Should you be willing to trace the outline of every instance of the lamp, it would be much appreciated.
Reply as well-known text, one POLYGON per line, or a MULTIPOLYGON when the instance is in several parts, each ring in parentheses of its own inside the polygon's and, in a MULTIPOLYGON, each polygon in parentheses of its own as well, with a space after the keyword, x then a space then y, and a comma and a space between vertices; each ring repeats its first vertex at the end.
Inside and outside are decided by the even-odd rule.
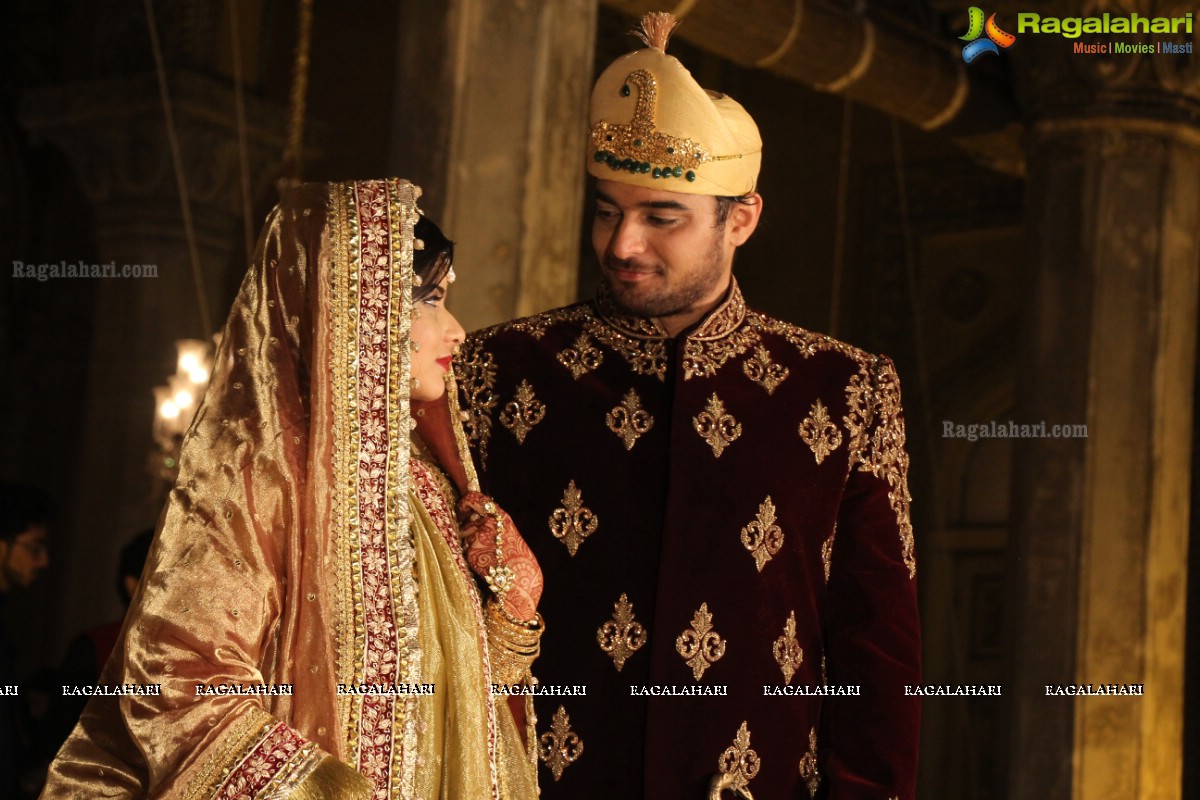
POLYGON ((154 388, 155 412, 153 431, 156 447, 152 462, 152 470, 158 479, 172 486, 178 473, 180 451, 184 434, 190 426, 206 390, 213 366, 213 346, 203 340, 185 339, 176 341, 177 359, 176 373, 168 378, 167 383, 154 388))

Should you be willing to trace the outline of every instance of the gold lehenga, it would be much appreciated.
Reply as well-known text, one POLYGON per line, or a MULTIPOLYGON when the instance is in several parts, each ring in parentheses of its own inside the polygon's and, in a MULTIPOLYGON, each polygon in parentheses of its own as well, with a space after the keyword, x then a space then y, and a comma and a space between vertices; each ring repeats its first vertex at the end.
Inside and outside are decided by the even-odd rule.
POLYGON ((116 797, 210 798, 535 798, 534 765, 505 701, 492 697, 488 650, 478 589, 463 559, 453 508, 433 465, 413 456, 410 448, 409 361, 413 234, 418 190, 401 180, 303 186, 271 214, 226 326, 208 394, 184 443, 178 484, 171 493, 123 638, 100 680, 105 685, 133 685, 134 694, 93 699, 51 768, 43 798, 116 797))

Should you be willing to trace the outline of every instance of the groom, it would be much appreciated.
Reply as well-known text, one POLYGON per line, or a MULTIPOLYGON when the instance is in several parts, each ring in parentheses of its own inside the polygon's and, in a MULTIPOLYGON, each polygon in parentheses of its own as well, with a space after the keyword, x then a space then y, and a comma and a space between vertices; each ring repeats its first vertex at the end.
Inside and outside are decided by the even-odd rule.
POLYGON ((764 207, 756 188, 762 147, 755 122, 732 98, 703 90, 678 60, 666 54, 670 15, 650 15, 642 22, 648 47, 619 58, 599 77, 592 95, 587 170, 596 178, 592 239, 604 280, 596 300, 493 327, 470 336, 455 364, 484 489, 509 510, 545 570, 544 646, 535 670, 546 693, 536 698, 544 798, 829 797, 880 800, 914 797, 920 698, 905 696, 904 685, 919 683, 919 624, 899 382, 892 361, 748 309, 731 272, 736 251, 753 233, 764 207), (587 696, 553 695, 556 686, 587 684, 587 696))

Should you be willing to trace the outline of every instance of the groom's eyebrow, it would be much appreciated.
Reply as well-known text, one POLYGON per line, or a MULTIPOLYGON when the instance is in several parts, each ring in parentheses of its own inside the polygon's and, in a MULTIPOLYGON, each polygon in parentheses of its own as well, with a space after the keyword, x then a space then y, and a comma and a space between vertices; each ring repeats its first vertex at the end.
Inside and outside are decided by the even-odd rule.
MULTIPOLYGON (((662 209, 684 211, 688 211, 692 210, 690 207, 680 202, 671 200, 658 200, 656 201, 644 201, 638 204, 638 208, 662 209)), ((607 203, 611 205, 618 205, 612 198, 599 190, 595 190, 596 199, 607 203)))

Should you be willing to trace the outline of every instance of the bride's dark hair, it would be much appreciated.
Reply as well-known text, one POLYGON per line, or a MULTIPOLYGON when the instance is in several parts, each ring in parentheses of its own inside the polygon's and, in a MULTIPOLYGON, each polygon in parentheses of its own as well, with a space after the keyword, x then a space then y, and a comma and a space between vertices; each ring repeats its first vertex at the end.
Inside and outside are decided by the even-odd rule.
POLYGON ((422 249, 414 249, 413 258, 413 269, 415 274, 421 278, 421 284, 413 288, 413 301, 420 301, 431 294, 449 271, 453 263, 454 243, 445 236, 435 223, 422 214, 415 227, 415 238, 424 244, 422 249))

